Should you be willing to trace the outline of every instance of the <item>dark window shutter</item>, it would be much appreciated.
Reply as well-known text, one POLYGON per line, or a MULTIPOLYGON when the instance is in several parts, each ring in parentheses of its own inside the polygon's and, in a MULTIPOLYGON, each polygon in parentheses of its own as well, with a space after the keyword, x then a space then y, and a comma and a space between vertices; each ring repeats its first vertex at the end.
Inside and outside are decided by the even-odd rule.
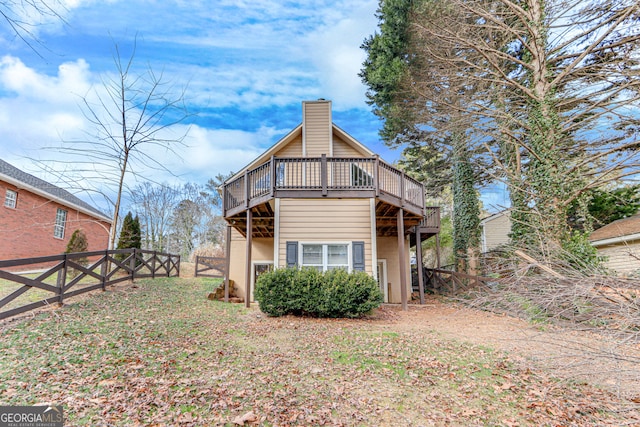
POLYGON ((365 256, 364 252, 365 246, 365 242, 359 241, 353 241, 352 246, 353 270, 358 271, 365 271, 365 256))
POLYGON ((296 267, 298 263, 298 241, 286 241, 286 259, 287 267, 296 267))

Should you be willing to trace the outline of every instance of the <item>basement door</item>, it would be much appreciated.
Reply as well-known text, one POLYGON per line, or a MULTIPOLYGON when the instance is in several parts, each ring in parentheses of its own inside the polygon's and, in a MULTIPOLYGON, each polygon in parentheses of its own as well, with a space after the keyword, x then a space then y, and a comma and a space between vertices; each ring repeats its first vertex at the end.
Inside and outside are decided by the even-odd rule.
POLYGON ((389 284, 387 278, 387 259, 378 259, 377 262, 377 281, 384 298, 383 301, 388 304, 389 301, 389 284))
POLYGON ((253 293, 255 286, 255 284, 259 276, 265 272, 272 271, 274 266, 272 261, 260 261, 252 263, 253 267, 253 271, 251 287, 250 292, 250 301, 253 302, 254 300, 253 293))

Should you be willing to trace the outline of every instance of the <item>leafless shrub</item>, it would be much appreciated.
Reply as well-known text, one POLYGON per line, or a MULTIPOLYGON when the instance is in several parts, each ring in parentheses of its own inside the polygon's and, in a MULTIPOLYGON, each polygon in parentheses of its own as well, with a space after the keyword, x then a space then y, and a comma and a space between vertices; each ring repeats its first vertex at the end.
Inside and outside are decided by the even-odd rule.
POLYGON ((224 250, 221 246, 217 244, 210 243, 208 244, 202 245, 194 249, 191 254, 189 260, 191 262, 195 262, 196 256, 201 256, 222 258, 225 257, 224 250))
POLYGON ((640 288, 640 279, 617 277, 611 274, 603 274, 600 268, 588 269, 572 267, 569 261, 546 258, 542 255, 507 248, 490 254, 483 260, 484 276, 496 279, 454 295, 456 299, 473 308, 504 314, 523 319, 552 333, 539 335, 534 338, 538 343, 542 342, 549 349, 548 358, 556 358, 554 363, 564 370, 575 370, 576 377, 589 378, 597 375, 599 382, 617 385, 619 393, 631 394, 633 403, 640 397, 637 386, 640 375, 640 288), (589 334, 572 335, 584 332, 589 334))
POLYGON ((484 259, 485 276, 495 277, 496 281, 490 283, 486 286, 473 288, 462 297, 467 304, 477 308, 513 315, 534 322, 550 323, 566 326, 575 326, 584 329, 603 331, 613 331, 622 336, 640 339, 640 279, 628 279, 605 274, 599 268, 587 269, 576 269, 570 262, 540 257, 536 254, 528 255, 521 251, 508 250, 491 254, 484 259))

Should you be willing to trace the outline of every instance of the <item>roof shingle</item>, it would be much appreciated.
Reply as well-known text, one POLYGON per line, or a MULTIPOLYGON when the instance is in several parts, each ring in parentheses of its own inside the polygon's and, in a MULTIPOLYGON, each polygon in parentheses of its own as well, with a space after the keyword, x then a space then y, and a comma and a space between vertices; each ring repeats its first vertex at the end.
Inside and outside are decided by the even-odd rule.
POLYGON ((34 176, 23 171, 0 159, 0 173, 30 186, 38 189, 54 197, 65 201, 69 203, 83 208, 101 217, 108 218, 108 216, 89 204, 63 189, 34 176))
POLYGON ((605 240, 603 239, 615 238, 640 233, 640 214, 638 214, 630 217, 617 220, 596 230, 590 235, 589 240, 592 241, 605 240))

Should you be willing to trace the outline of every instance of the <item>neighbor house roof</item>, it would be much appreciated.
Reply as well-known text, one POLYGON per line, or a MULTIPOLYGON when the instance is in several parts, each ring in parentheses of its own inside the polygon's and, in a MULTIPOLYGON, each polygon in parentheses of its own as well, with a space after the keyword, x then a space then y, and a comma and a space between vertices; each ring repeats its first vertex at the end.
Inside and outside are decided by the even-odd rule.
POLYGON ((505 215, 509 215, 510 217, 511 209, 512 208, 508 208, 493 214, 487 216, 481 219, 480 224, 482 225, 493 220, 501 217, 505 215))
POLYGON ((593 245, 600 245, 611 244, 623 241, 635 240, 640 238, 640 214, 618 220, 617 220, 594 231, 589 238, 593 245))
POLYGON ((63 205, 74 208, 89 215, 111 223, 111 219, 106 215, 94 207, 65 190, 23 171, 0 159, 0 180, 11 183, 19 188, 23 188, 41 196, 55 201, 63 205))

